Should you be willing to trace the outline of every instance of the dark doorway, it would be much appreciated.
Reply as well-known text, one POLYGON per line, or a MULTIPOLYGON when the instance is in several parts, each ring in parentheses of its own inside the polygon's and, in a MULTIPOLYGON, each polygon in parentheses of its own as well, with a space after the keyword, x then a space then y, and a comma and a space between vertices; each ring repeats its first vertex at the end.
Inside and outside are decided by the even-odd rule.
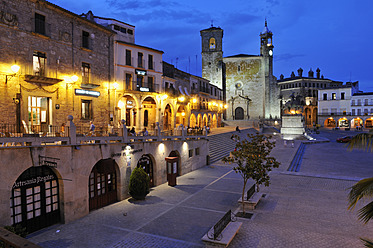
POLYGON ((13 186, 11 200, 11 216, 13 225, 19 224, 25 228, 30 233, 52 225, 61 221, 60 220, 59 189, 58 179, 57 177, 51 168, 44 166, 39 166, 37 167, 32 167, 23 172, 14 184, 13 186))
POLYGON ((137 164, 137 167, 140 167, 144 169, 144 170, 148 175, 150 179, 149 186, 149 187, 153 187, 154 185, 153 167, 153 163, 151 157, 148 155, 142 155, 142 156, 139 160, 137 164))
POLYGON ((145 110, 144 113, 144 127, 148 127, 148 110, 145 110))
POLYGON ((117 182, 115 166, 115 161, 112 159, 105 159, 99 161, 94 167, 91 172, 89 180, 89 211, 93 210, 98 209, 113 203, 117 202, 117 182))
POLYGON ((242 107, 237 107, 235 110, 235 120, 243 120, 244 118, 244 111, 242 107))

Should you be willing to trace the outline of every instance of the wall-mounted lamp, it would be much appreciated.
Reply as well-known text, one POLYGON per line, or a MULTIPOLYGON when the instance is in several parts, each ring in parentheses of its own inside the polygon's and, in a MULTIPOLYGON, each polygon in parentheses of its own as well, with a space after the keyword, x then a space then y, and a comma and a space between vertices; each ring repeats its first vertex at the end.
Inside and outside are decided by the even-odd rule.
POLYGON ((116 82, 115 83, 114 81, 113 86, 115 90, 119 87, 119 84, 116 82))
POLYGON ((15 64, 11 66, 11 70, 13 71, 13 74, 8 75, 4 75, 6 76, 5 84, 7 84, 8 78, 9 76, 9 79, 15 76, 18 72, 20 68, 21 67, 16 64, 15 64))
POLYGON ((78 81, 79 77, 75 75, 71 76, 71 78, 72 82, 76 83, 78 81))

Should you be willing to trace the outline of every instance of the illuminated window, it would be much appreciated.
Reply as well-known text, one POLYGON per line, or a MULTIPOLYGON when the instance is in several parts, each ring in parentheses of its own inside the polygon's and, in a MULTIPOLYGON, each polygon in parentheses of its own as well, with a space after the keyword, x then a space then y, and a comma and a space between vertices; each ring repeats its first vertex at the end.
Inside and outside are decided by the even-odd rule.
POLYGON ((332 93, 332 100, 336 100, 336 93, 332 93))
POLYGON ((89 84, 90 82, 90 64, 86 63, 83 62, 82 65, 82 83, 85 84, 89 84))
POLYGON ((46 54, 41 52, 36 52, 36 50, 33 54, 33 71, 35 75, 41 76, 45 76, 46 65, 46 61, 47 59, 46 54))
POLYGON ((92 119, 93 115, 92 110, 92 101, 90 100, 82 100, 82 110, 81 115, 82 113, 82 119, 92 119))
POLYGON ((216 43, 215 38, 210 38, 209 43, 209 48, 211 49, 215 49, 216 45, 216 43))

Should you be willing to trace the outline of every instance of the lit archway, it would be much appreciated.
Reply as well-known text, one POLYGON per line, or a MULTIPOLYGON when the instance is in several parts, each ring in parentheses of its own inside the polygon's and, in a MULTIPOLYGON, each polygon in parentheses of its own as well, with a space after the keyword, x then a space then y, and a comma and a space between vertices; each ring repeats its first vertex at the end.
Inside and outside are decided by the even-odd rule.
POLYGON ((212 124, 213 122, 212 126, 213 128, 217 128, 218 124, 217 126, 217 117, 215 113, 213 116, 212 124))
POLYGON ((153 129, 155 128, 156 116, 156 104, 155 100, 151 97, 146 97, 142 103, 143 109, 144 110, 143 115, 143 126, 149 129, 153 129))
POLYGON ((358 117, 359 118, 354 118, 352 122, 352 127, 363 127, 363 121, 362 119, 358 117))
POLYGON ((197 124, 197 120, 195 114, 191 114, 190 119, 190 127, 192 127, 192 128, 196 126, 197 124))
POLYGON ((364 123, 365 128, 373 128, 373 117, 371 117, 365 120, 365 125, 364 123))
POLYGON ((197 125, 198 127, 202 127, 203 126, 202 119, 202 115, 200 114, 198 114, 197 119, 197 125))
POLYGON ((345 117, 341 118, 338 120, 338 127, 344 128, 348 128, 349 126, 349 122, 347 118, 345 117))
POLYGON ((336 123, 334 119, 331 117, 329 117, 329 118, 325 120, 324 125, 324 127, 332 127, 332 128, 336 127, 336 123))
POLYGON ((185 109, 183 105, 180 105, 176 113, 176 127, 178 127, 181 123, 184 127, 186 124, 186 113, 185 109))
POLYGON ((173 118, 173 111, 171 106, 169 105, 171 104, 167 104, 164 111, 163 126, 163 130, 172 130, 174 121, 173 118))

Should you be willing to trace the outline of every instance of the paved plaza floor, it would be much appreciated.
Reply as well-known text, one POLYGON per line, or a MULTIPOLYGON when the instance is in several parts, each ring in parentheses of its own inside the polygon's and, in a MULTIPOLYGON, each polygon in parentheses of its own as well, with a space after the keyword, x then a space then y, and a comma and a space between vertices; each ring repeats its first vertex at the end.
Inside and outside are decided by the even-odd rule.
MULTIPOLYGON (((282 140, 277 137, 277 145, 272 154, 282 163, 280 167, 271 173, 271 187, 261 187, 261 191, 266 193, 266 197, 262 199, 254 211, 251 219, 237 218, 244 223, 229 247, 323 247, 364 247, 358 237, 373 238, 373 222, 365 225, 358 221, 356 212, 347 211, 347 201, 348 189, 361 178, 373 176, 373 154, 360 151, 348 152, 344 146, 331 140, 327 143, 319 143, 306 146, 299 172, 288 172, 287 170, 301 141, 295 141, 295 147, 284 146, 282 140)), ((234 212, 239 206, 237 201, 242 191, 242 178, 232 170, 232 166, 217 162, 177 178, 177 186, 171 187, 165 184, 153 188, 145 201, 125 200, 92 212, 81 219, 68 224, 58 224, 30 235, 28 239, 44 247, 113 247, 117 248, 128 247, 204 247, 201 238, 230 208, 234 212)), ((325 132, 325 136, 339 135, 325 132)))

